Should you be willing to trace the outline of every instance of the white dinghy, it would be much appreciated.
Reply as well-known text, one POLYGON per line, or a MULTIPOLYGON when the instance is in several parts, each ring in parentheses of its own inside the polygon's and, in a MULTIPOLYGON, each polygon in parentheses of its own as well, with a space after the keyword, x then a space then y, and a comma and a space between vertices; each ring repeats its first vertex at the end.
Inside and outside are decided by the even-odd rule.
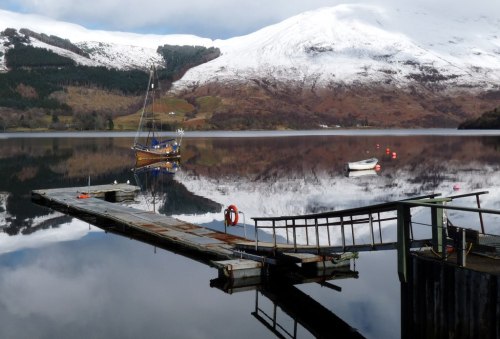
POLYGON ((348 162, 346 166, 348 170, 367 170, 374 169, 378 163, 378 159, 376 158, 372 158, 363 160, 359 161, 353 162, 348 162))

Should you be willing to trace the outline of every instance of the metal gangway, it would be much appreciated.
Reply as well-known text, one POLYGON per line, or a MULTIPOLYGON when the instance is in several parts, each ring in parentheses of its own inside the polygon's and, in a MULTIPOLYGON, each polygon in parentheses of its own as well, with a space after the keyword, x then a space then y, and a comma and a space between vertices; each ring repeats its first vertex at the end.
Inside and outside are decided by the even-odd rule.
MULTIPOLYGON (((399 203, 412 200, 427 201, 440 195, 438 194, 430 194, 401 200, 330 212, 292 216, 266 217, 254 217, 254 243, 244 246, 248 250, 252 249, 256 252, 286 252, 322 254, 395 249, 397 244, 396 230, 397 220, 397 208, 399 203), (262 239, 262 234, 270 234, 269 239, 262 239)), ((431 238, 419 239, 413 236, 413 226, 411 230, 412 238, 412 247, 420 247, 431 238)))
MULTIPOLYGON (((329 212, 295 216, 261 217, 253 218, 255 225, 254 241, 236 245, 240 250, 253 253, 277 255, 285 253, 309 253, 319 255, 328 255, 332 253, 338 253, 397 249, 402 245, 404 249, 429 247, 440 253, 445 252, 448 235, 448 228, 452 229, 453 225, 448 217, 447 210, 458 210, 464 212, 473 212, 477 214, 477 218, 473 223, 477 229, 478 234, 485 235, 485 229, 483 217, 484 213, 500 213, 500 211, 482 210, 480 203, 480 196, 489 192, 483 191, 450 196, 441 198, 439 194, 431 194, 355 208, 329 212), (451 206, 451 202, 468 197, 474 200, 475 208, 451 206), (262 239, 262 234, 268 234, 268 239, 262 239)), ((474 229, 473 225, 464 228, 474 229)))

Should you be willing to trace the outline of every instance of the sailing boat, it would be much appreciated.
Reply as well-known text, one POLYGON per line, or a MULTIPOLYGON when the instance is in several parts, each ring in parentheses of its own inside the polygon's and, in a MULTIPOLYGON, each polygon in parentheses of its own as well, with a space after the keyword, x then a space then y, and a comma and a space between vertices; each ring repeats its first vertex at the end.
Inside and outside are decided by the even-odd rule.
POLYGON ((132 148, 135 151, 136 161, 155 161, 166 158, 171 159, 180 158, 180 150, 183 132, 183 129, 176 130, 181 139, 176 138, 163 140, 157 139, 157 132, 158 122, 155 116, 155 102, 159 85, 156 69, 153 65, 150 70, 149 80, 138 129, 134 141, 132 148), (140 139, 147 128, 147 134, 143 144, 140 139))

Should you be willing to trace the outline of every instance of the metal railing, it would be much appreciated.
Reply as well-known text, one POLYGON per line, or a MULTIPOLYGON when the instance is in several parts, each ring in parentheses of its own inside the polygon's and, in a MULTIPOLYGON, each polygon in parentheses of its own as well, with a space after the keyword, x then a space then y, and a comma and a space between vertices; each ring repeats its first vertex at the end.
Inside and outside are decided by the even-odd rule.
MULTIPOLYGON (((259 231, 264 231, 272 237, 272 248, 299 251, 315 250, 318 254, 324 250, 339 249, 343 251, 349 250, 354 247, 361 248, 367 247, 374 248, 380 245, 384 245, 383 225, 390 222, 395 225, 397 218, 397 202, 409 200, 405 199, 399 201, 383 203, 362 207, 330 212, 297 216, 265 217, 253 218, 255 225, 255 251, 261 250, 259 235, 259 231), (359 238, 361 234, 369 237, 369 241, 359 238)), ((416 197, 410 199, 434 198, 439 194, 430 194, 416 197)))
MULTIPOLYGON (((482 238, 493 237, 493 234, 486 234, 485 217, 491 217, 493 222, 497 225, 500 218, 500 210, 487 209, 481 208, 479 196, 489 192, 483 191, 473 193, 458 195, 437 199, 409 200, 398 203, 398 272, 401 281, 407 281, 407 271, 411 239, 412 237, 411 230, 415 222, 412 221, 412 209, 426 209, 430 211, 431 221, 425 225, 432 229, 431 249, 437 258, 447 261, 452 250, 455 254, 457 265, 466 267, 466 257, 470 251, 486 253, 490 251, 496 254, 497 248, 480 243, 482 238), (467 197, 475 197, 476 207, 449 205, 452 201, 467 197), (452 222, 449 215, 453 212, 459 213, 453 217, 458 219, 458 223, 452 222)), ((496 231, 500 233, 500 228, 496 231)))
MULTIPOLYGON (((419 207, 432 206, 431 215, 448 202, 465 197, 475 197, 477 205, 476 211, 479 217, 480 232, 484 234, 485 227, 483 217, 484 211, 480 209, 479 196, 488 192, 483 191, 457 195, 444 198, 436 199, 439 194, 433 194, 357 208, 308 215, 252 218, 255 224, 255 251, 267 249, 271 246, 272 250, 300 252, 313 252, 318 253, 336 251, 371 250, 397 248, 397 236, 396 232, 398 216, 398 206, 402 203, 414 204, 419 203, 419 207), (265 232, 271 239, 270 243, 259 238, 259 231, 265 232), (393 228, 385 227, 390 224, 393 228)), ((432 242, 442 236, 444 227, 442 223, 443 218, 442 213, 430 216, 432 221, 425 224, 412 221, 410 214, 408 226, 409 237, 412 247, 420 247, 429 242, 431 238, 419 238, 414 235, 414 224, 428 226, 432 231, 432 242), (437 222, 440 217, 442 222, 437 222)), ((457 207, 449 206, 450 209, 465 211, 467 207, 457 207)))

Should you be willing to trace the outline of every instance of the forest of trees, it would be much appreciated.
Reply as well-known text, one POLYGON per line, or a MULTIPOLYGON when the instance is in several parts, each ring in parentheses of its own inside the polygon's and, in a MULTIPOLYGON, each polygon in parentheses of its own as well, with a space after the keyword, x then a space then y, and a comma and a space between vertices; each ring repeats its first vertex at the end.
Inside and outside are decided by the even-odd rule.
MULTIPOLYGON (((66 103, 58 101, 52 94, 58 91, 63 91, 66 86, 81 86, 119 92, 128 95, 137 95, 142 93, 148 78, 148 74, 140 70, 123 71, 104 67, 97 67, 79 66, 70 58, 59 55, 47 49, 34 47, 28 44, 29 40, 28 31, 23 35, 18 33, 15 29, 5 29, 0 35, 7 38, 4 44, 9 47, 4 56, 8 72, 0 73, 0 106, 3 112, 0 118, 0 131, 13 127, 28 128, 36 128, 47 124, 45 116, 49 116, 50 128, 64 128, 68 126, 60 121, 60 115, 73 116, 71 127, 82 130, 107 129, 113 129, 114 125, 110 112, 95 112, 89 113, 73 112, 73 108, 66 103)), ((52 36, 36 36, 50 41, 52 45, 56 45, 69 50, 73 48, 69 41, 52 36)))
POLYGON ((6 66, 11 70, 24 69, 38 67, 36 68, 47 67, 62 67, 75 66, 76 64, 72 59, 64 57, 46 49, 38 48, 27 45, 17 45, 16 47, 8 50, 5 55, 6 59, 6 66))
POLYGON ((37 107, 52 109, 71 109, 55 100, 49 98, 50 94, 61 89, 66 85, 87 86, 93 86, 108 90, 116 90, 128 94, 137 94, 142 92, 148 76, 145 72, 138 70, 124 71, 102 67, 77 66, 73 60, 59 55, 46 49, 19 44, 5 53, 6 65, 10 68, 9 72, 0 74, 0 106, 22 109, 37 107), (19 90, 20 86, 32 89, 33 94, 27 95, 19 90))
POLYGON ((166 70, 160 71, 160 76, 165 78, 170 81, 174 81, 180 79, 188 69, 207 62, 220 56, 220 49, 213 47, 208 48, 201 46, 187 46, 166 45, 158 47, 157 52, 161 54, 166 62, 167 66, 166 70))
MULTIPOLYGON (((65 102, 60 101, 61 96, 55 92, 65 91, 66 86, 94 88, 126 95, 139 95, 143 93, 149 74, 140 70, 120 70, 103 67, 80 66, 71 58, 59 55, 51 50, 30 45, 30 37, 87 57, 87 53, 69 41, 52 35, 40 34, 27 29, 16 30, 8 27, 0 33, 4 40, 4 44, 7 48, 3 56, 9 72, 0 73, 0 130, 5 130, 13 127, 34 128, 51 120, 51 128, 63 128, 69 124, 61 122, 60 116, 72 116, 71 127, 78 129, 114 129, 113 117, 109 111, 73 112, 73 108, 65 102)), ((164 59, 168 68, 159 70, 159 78, 167 84, 180 78, 188 69, 218 57, 220 53, 220 49, 197 46, 179 46, 166 45, 158 47, 158 51, 164 59)))
POLYGON ((479 117, 475 119, 471 119, 465 121, 459 125, 458 129, 500 129, 500 106, 490 111, 485 112, 479 117))
POLYGON ((89 58, 89 54, 77 46, 73 44, 70 40, 61 38, 53 35, 49 36, 43 33, 37 33, 25 28, 23 28, 18 31, 26 36, 35 38, 50 45, 57 47, 62 48, 80 55, 89 58))

